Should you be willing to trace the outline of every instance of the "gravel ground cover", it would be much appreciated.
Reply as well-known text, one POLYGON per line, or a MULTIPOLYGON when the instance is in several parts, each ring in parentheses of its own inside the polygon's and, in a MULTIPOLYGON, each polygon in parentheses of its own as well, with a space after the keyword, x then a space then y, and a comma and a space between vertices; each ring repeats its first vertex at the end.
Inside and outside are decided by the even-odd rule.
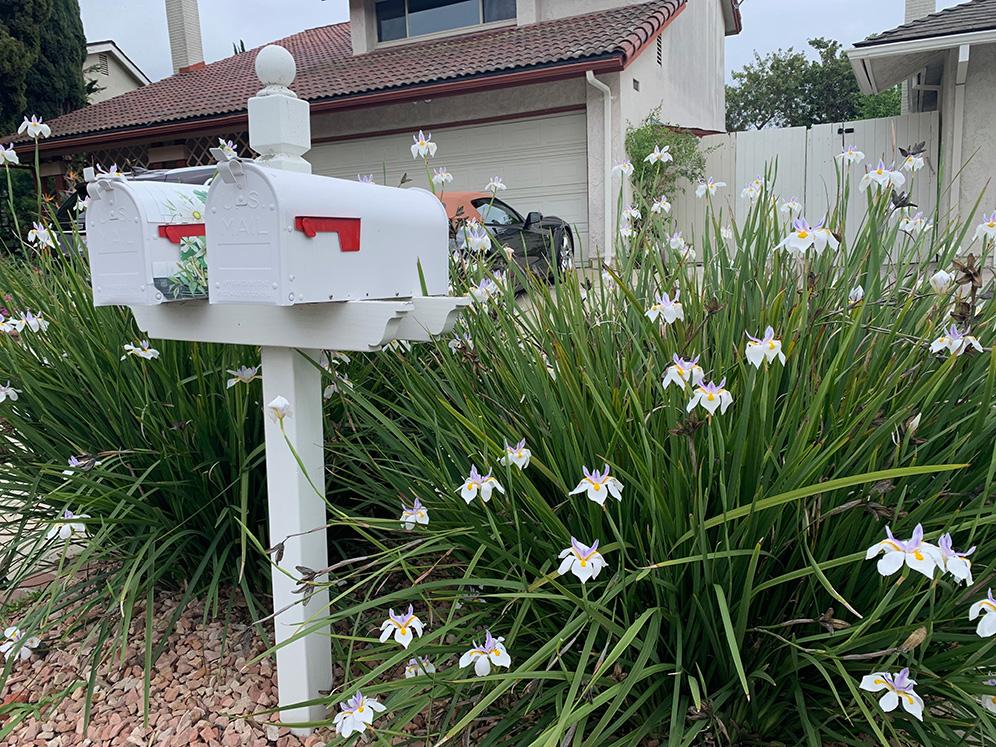
MULTIPOLYGON (((195 745, 211 747, 294 747, 320 745, 335 741, 332 729, 323 729, 302 740, 274 722, 270 712, 277 703, 275 668, 271 660, 252 661, 266 646, 250 625, 247 611, 235 603, 229 617, 204 623, 202 604, 191 604, 179 620, 164 653, 156 662, 151 680, 148 725, 143 718, 143 674, 144 640, 142 616, 138 614, 124 656, 100 669, 92 695, 92 718, 84 733, 85 685, 93 648, 82 641, 53 642, 27 662, 16 664, 2 697, 5 702, 15 701, 42 705, 41 718, 29 717, 11 734, 0 741, 3 747, 135 746, 184 747, 195 745), (61 702, 44 707, 45 701, 75 682, 84 683, 61 702)), ((167 598, 157 603, 155 619, 165 623, 179 599, 167 598)))

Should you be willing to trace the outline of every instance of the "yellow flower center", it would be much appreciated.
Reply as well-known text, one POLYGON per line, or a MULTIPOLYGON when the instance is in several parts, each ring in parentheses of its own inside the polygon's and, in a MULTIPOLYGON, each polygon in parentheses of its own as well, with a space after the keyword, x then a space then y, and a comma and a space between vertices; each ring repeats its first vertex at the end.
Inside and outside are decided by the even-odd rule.
POLYGON ((602 486, 598 483, 597 482, 593 482, 592 484, 594 489, 596 492, 600 490, 602 486))
POLYGON ((357 709, 357 713, 362 713, 364 710, 365 705, 360 705, 357 709))
POLYGON ((707 398, 709 401, 713 401, 715 399, 715 395, 713 393, 709 393, 707 396, 707 398))
POLYGON ((913 554, 915 559, 918 561, 920 561, 924 560, 924 556, 920 550, 916 550, 913 554))
POLYGON ((580 564, 582 567, 586 567, 587 563, 587 559, 585 558, 580 558, 579 560, 580 564))
POLYGON ((804 239, 808 238, 809 234, 810 233, 804 230, 798 232, 798 238, 803 239, 804 239))
POLYGON ((406 626, 402 626, 400 629, 400 633, 403 635, 407 635, 407 628, 406 626))
POLYGON ((466 489, 469 490, 473 488, 473 483, 469 482, 466 485, 466 489))
POLYGON ((774 350, 776 347, 774 341, 770 341, 772 342, 769 342, 769 349, 774 350))
POLYGON ((877 169, 875 173, 879 175, 883 175, 884 173, 885 172, 881 169, 877 169))
POLYGON ((498 656, 502 653, 497 649, 492 649, 490 653, 495 656, 498 656))

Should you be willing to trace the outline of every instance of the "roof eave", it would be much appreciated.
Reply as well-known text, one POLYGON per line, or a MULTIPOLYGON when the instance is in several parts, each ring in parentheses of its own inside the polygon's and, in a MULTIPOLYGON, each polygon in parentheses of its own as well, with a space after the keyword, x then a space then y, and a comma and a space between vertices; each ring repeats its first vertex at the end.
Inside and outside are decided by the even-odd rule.
MULTIPOLYGON (((525 69, 506 71, 427 84, 417 84, 367 93, 360 93, 310 101, 312 114, 422 99, 426 97, 453 95, 475 91, 503 88, 533 83, 547 82, 582 76, 589 70, 598 73, 618 72, 623 70, 636 55, 616 52, 596 57, 525 69)), ((177 133, 217 129, 222 127, 243 126, 247 125, 247 111, 240 111, 179 120, 159 125, 141 125, 46 139, 38 142, 39 151, 70 151, 114 141, 128 140, 133 133, 135 140, 162 137, 177 133)), ((35 150, 34 140, 14 144, 15 149, 21 154, 35 150)))
POLYGON ((740 0, 721 0, 726 36, 732 36, 740 34, 743 29, 742 14, 740 8, 740 0))
POLYGON ((110 51, 126 70, 138 81, 144 85, 148 85, 152 82, 146 75, 127 55, 113 40, 103 40, 105 41, 87 42, 87 54, 98 53, 104 51, 110 51))
POLYGON ((974 45, 996 43, 996 29, 988 30, 938 36, 893 42, 873 43, 858 42, 863 46, 854 46, 846 50, 862 93, 869 94, 879 93, 895 84, 893 81, 877 81, 874 72, 875 61, 941 51, 967 45, 974 45))

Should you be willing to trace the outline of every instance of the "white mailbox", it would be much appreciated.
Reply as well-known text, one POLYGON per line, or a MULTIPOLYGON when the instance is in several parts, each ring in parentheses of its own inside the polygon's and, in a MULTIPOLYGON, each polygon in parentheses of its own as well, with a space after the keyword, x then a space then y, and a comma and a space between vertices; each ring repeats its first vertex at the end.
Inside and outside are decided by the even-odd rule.
POLYGON ((448 294, 448 222, 444 206, 431 192, 421 189, 401 189, 271 168, 250 162, 234 160, 219 163, 219 177, 214 180, 207 197, 206 226, 211 249, 208 253, 209 296, 212 304, 267 304, 284 306, 334 301, 389 299, 448 294))
POLYGON ((155 305, 169 301, 207 298, 207 274, 204 205, 207 198, 207 187, 148 181, 128 181, 122 177, 101 175, 88 185, 89 206, 86 213, 87 244, 90 260, 94 305, 155 305))

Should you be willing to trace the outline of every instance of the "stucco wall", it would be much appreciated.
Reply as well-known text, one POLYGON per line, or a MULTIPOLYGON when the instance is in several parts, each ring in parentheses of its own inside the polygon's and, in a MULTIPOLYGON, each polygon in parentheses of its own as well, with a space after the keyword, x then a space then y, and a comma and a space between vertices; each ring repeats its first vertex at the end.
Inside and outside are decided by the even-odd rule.
MULTIPOLYGON (((996 208, 996 189, 990 182, 996 174, 996 98, 993 94, 996 89, 996 44, 971 47, 968 71, 965 86, 965 113, 963 155, 965 166, 962 173, 961 216, 975 220, 980 216, 970 214, 979 195, 983 195, 981 208, 986 210, 987 214, 996 208)), ((959 164, 951 164, 955 170, 959 164)))
POLYGON ((662 121, 679 126, 720 132, 725 131, 725 28, 720 0, 693 0, 660 36, 661 64, 657 60, 657 45, 652 43, 624 73, 621 87, 622 111, 625 122, 635 125, 644 120, 649 113, 660 107, 662 121), (634 79, 639 81, 639 92, 633 85, 634 79))
MULTIPOLYGON (((84 73, 88 79, 95 79, 102 90, 91 96, 88 102, 93 103, 102 101, 136 89, 141 87, 142 83, 134 78, 123 66, 119 64, 113 55, 107 53, 108 61, 108 74, 104 75, 96 70, 84 73)), ((85 71, 98 64, 99 53, 88 54, 84 66, 85 71)))
POLYGON ((430 128, 435 125, 528 113, 567 106, 582 105, 585 101, 585 84, 583 79, 576 78, 562 81, 429 99, 354 110, 347 110, 315 115, 312 119, 312 137, 315 143, 327 138, 382 132, 388 130, 430 128))
POLYGON ((349 0, 351 40, 354 54, 362 54, 374 48, 377 43, 373 0, 349 0))

